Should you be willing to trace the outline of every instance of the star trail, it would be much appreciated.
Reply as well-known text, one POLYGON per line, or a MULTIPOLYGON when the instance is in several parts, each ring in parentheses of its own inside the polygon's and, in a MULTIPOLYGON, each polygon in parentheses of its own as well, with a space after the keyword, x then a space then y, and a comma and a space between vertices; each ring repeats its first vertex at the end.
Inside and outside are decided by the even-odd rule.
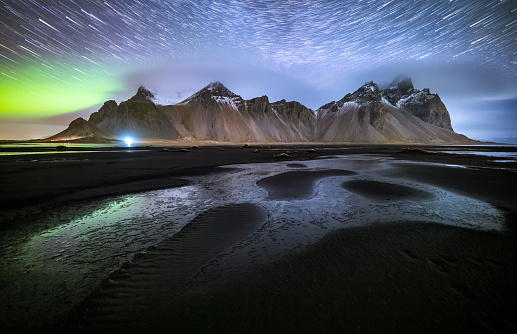
MULTIPOLYGON (((250 67, 286 78, 285 86, 294 82, 319 92, 326 90, 328 94, 319 93, 312 96, 292 91, 291 97, 315 109, 325 103, 332 93, 333 100, 348 92, 342 90, 368 80, 389 81, 388 75, 401 71, 418 73, 418 68, 436 69, 463 68, 458 74, 471 72, 471 68, 490 74, 497 81, 499 98, 516 99, 517 59, 517 2, 500 0, 488 1, 367 1, 243 1, 179 1, 137 0, 133 1, 47 0, 0 0, 0 115, 1 119, 45 117, 95 107, 108 99, 133 94, 139 79, 152 86, 153 80, 146 71, 170 71, 170 88, 160 80, 159 86, 170 94, 178 92, 196 77, 203 81, 205 77, 183 70, 180 74, 174 70, 186 62, 203 62, 203 69, 212 64, 235 64, 235 72, 221 79, 237 93, 247 92, 251 97, 265 94, 264 85, 253 88, 253 72, 240 74, 239 69, 250 67), (244 81, 243 76, 247 76, 248 88, 238 88, 244 81), (373 79, 366 75, 377 72, 373 79)), ((414 80, 430 86, 425 80, 418 77, 414 80)), ((430 87, 442 95, 447 84, 441 93, 440 87, 430 87)), ((195 82, 198 88, 208 82, 195 82)), ((486 80, 480 73, 480 81, 486 80)))

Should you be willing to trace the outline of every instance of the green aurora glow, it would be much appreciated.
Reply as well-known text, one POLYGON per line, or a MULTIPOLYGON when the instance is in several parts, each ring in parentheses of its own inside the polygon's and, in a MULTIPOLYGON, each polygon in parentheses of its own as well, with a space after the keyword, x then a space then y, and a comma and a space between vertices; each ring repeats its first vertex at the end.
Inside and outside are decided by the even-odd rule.
POLYGON ((101 69, 97 66, 88 67, 83 65, 73 66, 65 66, 41 63, 20 65, 17 69, 0 68, 0 118, 23 118, 46 117, 71 112, 101 104, 112 97, 112 92, 123 88, 122 81, 113 73, 101 69))

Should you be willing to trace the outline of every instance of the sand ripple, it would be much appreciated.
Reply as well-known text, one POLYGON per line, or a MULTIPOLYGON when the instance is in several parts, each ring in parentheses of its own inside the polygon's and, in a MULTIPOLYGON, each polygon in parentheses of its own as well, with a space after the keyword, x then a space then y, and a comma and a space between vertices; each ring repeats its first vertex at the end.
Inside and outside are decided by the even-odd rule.
POLYGON ((245 203, 243 204, 230 204, 210 209, 199 215, 174 236, 149 249, 146 253, 135 256, 134 261, 126 264, 104 281, 87 302, 82 305, 70 323, 74 326, 73 331, 82 330, 89 332, 127 328, 132 332, 140 327, 144 331, 150 321, 161 308, 171 300, 179 288, 209 260, 220 252, 259 228, 267 219, 266 211, 257 205, 245 203))

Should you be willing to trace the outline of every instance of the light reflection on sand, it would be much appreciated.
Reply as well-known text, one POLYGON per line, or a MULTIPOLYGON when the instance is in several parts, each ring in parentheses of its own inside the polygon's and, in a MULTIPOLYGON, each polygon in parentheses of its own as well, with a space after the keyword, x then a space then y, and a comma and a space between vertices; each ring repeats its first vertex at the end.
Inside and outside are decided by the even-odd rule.
MULTIPOLYGON (((55 314, 84 298, 107 274, 118 267, 121 262, 129 260, 133 254, 143 251, 148 247, 172 236, 199 214, 211 208, 234 203, 254 203, 265 209, 268 215, 267 221, 257 231, 223 251, 206 264, 199 274, 198 280, 206 279, 205 272, 238 275, 255 266, 267 263, 289 253, 300 250, 321 238, 332 230, 376 223, 388 223, 400 221, 419 221, 452 225, 476 229, 503 231, 504 214, 487 203, 424 184, 380 176, 381 172, 392 168, 392 160, 383 157, 362 155, 320 160, 227 166, 230 172, 199 176, 185 177, 194 183, 189 186, 114 197, 112 201, 65 224, 45 231, 24 242, 19 240, 5 246, 0 255, 3 266, 1 274, 4 289, 0 292, 1 306, 0 312, 11 314, 14 322, 28 321, 17 316, 16 309, 26 308, 33 317, 50 316, 48 301, 53 305, 55 314), (293 170, 292 165, 298 163, 303 165, 296 166, 296 171, 313 171, 329 169, 355 170, 356 175, 324 177, 317 182, 313 196, 307 199, 287 200, 268 199, 268 192, 256 184, 260 179, 293 170), (397 184, 434 194, 432 198, 415 200, 411 199, 396 201, 374 201, 342 188, 341 183, 352 180, 363 180, 397 184), (40 287, 33 283, 40 282, 40 287)), ((58 213, 66 217, 68 210, 75 210, 73 205, 58 213)))
MULTIPOLYGON (((57 314, 68 309, 71 303, 75 303, 83 298, 109 273, 117 268, 122 262, 127 261, 136 253, 173 235, 199 214, 213 206, 210 199, 200 197, 196 186, 185 187, 146 192, 124 196, 118 196, 99 206, 93 205, 94 209, 82 217, 38 234, 26 241, 11 240, 12 245, 8 245, 0 252, 0 260, 5 265, 0 268, 1 286, 10 286, 0 292, 0 313, 9 314, 13 325, 25 322, 29 320, 21 318, 17 309, 29 309, 32 322, 44 318, 51 313, 57 314), (49 311, 48 301, 55 302, 49 311)), ((56 216, 66 215, 67 210, 82 210, 80 204, 63 208, 62 212, 55 212, 56 216)))

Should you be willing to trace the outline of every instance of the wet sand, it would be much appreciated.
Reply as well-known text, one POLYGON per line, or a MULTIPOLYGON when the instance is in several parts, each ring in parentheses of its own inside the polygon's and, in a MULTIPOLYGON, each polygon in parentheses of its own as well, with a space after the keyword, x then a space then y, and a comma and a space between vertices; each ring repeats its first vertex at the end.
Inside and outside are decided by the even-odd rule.
MULTIPOLYGON (((352 171, 344 170, 331 169, 327 170, 305 171, 292 171, 282 173, 262 179, 257 182, 257 185, 269 191, 269 199, 282 200, 287 200, 309 198, 313 195, 315 191, 314 187, 317 181, 323 178, 333 176, 344 176, 355 175, 356 173, 352 171)), ((288 164, 287 167, 292 167, 293 164, 288 164)))
POLYGON ((68 321, 67 331, 106 332, 119 331, 124 328, 134 332, 145 332, 156 319, 156 313, 161 311, 170 299, 202 266, 206 262, 223 250, 247 236, 265 222, 267 214, 261 207, 248 203, 242 203, 213 208, 199 215, 179 232, 155 246, 148 248, 145 254, 138 254, 131 263, 125 263, 123 267, 112 274, 101 285, 79 308, 80 311, 72 315, 68 321))
POLYGON ((433 198, 432 194, 427 192, 406 186, 382 182, 366 180, 353 180, 344 182, 340 185, 345 189, 357 193, 367 198, 375 200, 387 200, 385 201, 394 200, 423 200, 433 198))
MULTIPOLYGON (((351 332, 502 332, 515 331, 517 264, 516 251, 517 205, 515 201, 517 185, 516 162, 501 163, 486 157, 403 151, 401 146, 276 146, 271 148, 203 147, 185 152, 145 149, 129 152, 74 153, 61 160, 63 156, 0 156, 2 222, 0 227, 3 239, 21 233, 28 237, 49 228, 38 223, 45 212, 74 203, 111 195, 191 184, 188 176, 230 172, 223 164, 284 162, 292 170, 277 176, 264 176, 257 184, 268 192, 269 200, 286 201, 314 196, 314 183, 339 174, 355 179, 339 183, 346 190, 372 201, 426 201, 432 197, 419 189, 394 183, 365 180, 347 169, 315 171, 308 170, 303 162, 334 155, 375 154, 393 158, 390 169, 379 170, 378 175, 396 180, 412 180, 490 203, 503 211, 506 217, 506 232, 488 232, 415 220, 403 221, 394 216, 392 221, 338 229, 313 243, 305 243, 301 249, 236 275, 206 270, 205 263, 231 244, 260 228, 269 213, 251 203, 217 207, 201 213, 177 233, 107 276, 82 300, 75 300, 58 315, 13 324, 3 314, 0 324, 9 331, 88 332, 95 330, 114 332, 263 332, 267 331, 306 332, 346 331, 351 332), (291 157, 278 157, 283 151, 291 157), (446 165, 469 166, 462 168, 446 165)), ((443 148, 424 148, 436 152, 443 148)), ((2 289, 8 289, 10 284, 2 284, 2 289)))
POLYGON ((504 236, 483 232, 477 232, 446 226, 425 224, 417 222, 394 222, 390 224, 340 230, 330 235, 301 253, 281 260, 258 270, 244 279, 220 284, 217 289, 208 290, 195 284, 183 292, 159 318, 167 321, 160 323, 154 322, 149 328, 158 332, 166 332, 169 325, 183 332, 249 332, 253 333, 276 332, 415 333, 468 333, 489 332, 506 333, 515 332, 515 273, 516 267, 515 244, 504 236))

